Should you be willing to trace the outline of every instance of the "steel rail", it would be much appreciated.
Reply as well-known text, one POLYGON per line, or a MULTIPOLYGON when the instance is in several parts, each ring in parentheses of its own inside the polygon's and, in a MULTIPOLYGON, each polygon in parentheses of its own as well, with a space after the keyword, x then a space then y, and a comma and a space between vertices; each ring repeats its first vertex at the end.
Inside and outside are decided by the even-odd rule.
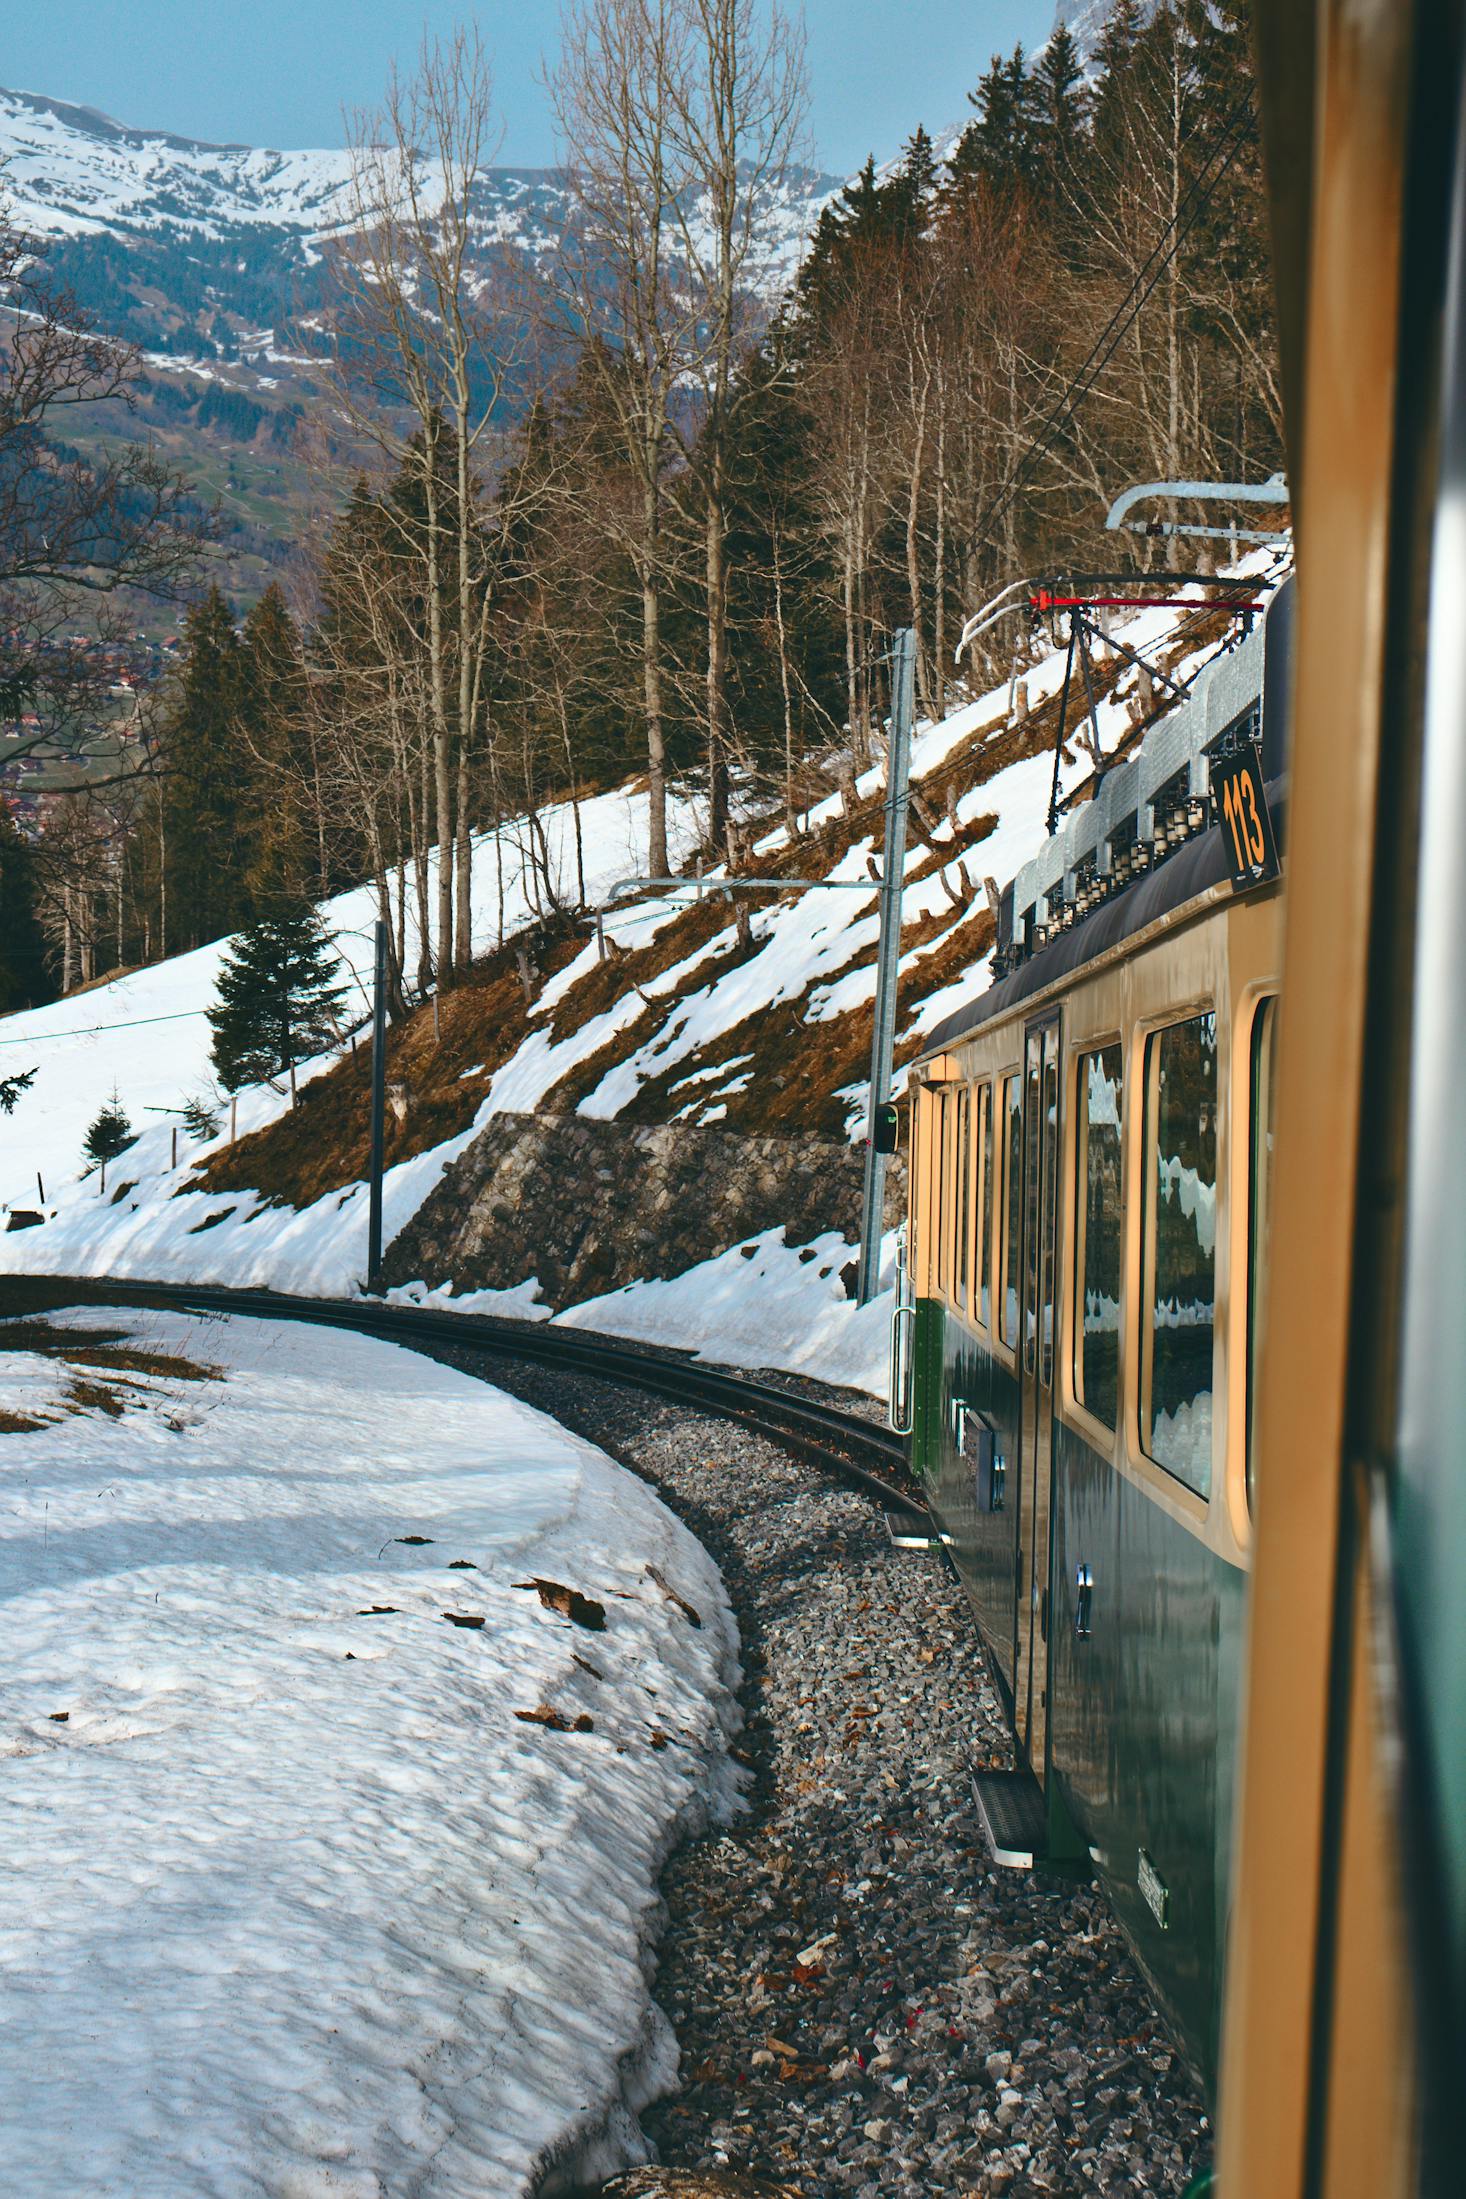
POLYGON ((343 1327, 413 1346, 447 1344, 584 1374, 667 1397, 721 1418, 736 1420, 818 1464, 894 1513, 921 1515, 925 1507, 911 1485, 903 1487, 885 1477, 893 1471, 908 1474, 904 1439, 888 1428, 841 1409, 677 1354, 648 1350, 602 1334, 507 1321, 496 1317, 358 1300, 307 1298, 269 1290, 29 1275, 13 1280, 100 1304, 158 1304, 343 1327))

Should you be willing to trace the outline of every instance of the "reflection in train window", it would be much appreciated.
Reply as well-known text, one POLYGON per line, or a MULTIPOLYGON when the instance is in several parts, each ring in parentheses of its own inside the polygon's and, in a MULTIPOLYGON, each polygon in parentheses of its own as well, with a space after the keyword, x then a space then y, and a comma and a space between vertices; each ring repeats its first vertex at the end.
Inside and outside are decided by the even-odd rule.
POLYGON ((935 1290, 940 1294, 945 1284, 946 1217, 948 1208, 948 1174, 946 1150, 947 1116, 947 1092, 939 1088, 934 1097, 933 1122, 934 1160, 933 1175, 935 1194, 932 1217, 932 1247, 935 1290))
POLYGON ((992 1086, 984 1081, 977 1091, 978 1204, 977 1281, 978 1300, 977 1307, 978 1319, 985 1328, 991 1328, 991 1279, 992 1248, 991 1243, 993 1164, 992 1086))
POLYGON ((1022 1201, 1022 1102, 1019 1076, 1015 1073, 1003 1078, 1004 1148, 1004 1218, 1001 1273, 1003 1308, 1003 1341, 1011 1347, 1018 1343, 1019 1325, 1018 1264, 1021 1241, 1022 1201))
POLYGON ((1025 1372, 1033 1373, 1036 1363, 1036 1346, 1040 1289, 1040 1246, 1041 1130, 1043 1055, 1043 1032, 1034 1029, 1027 1036, 1023 1201, 1025 1282, 1023 1330, 1023 1359, 1025 1372))
POLYGON ((1158 1031, 1147 1044, 1146 1199, 1141 1408, 1143 1445, 1152 1458, 1198 1494, 1208 1497, 1211 1484, 1216 1221, 1217 1035, 1215 1014, 1206 1014, 1158 1031))
POLYGON ((1041 1286, 1041 1380, 1045 1389, 1052 1388, 1055 1350, 1058 1147, 1058 1034, 1055 1026, 1045 1034, 1043 1062, 1043 1142, 1042 1177, 1043 1224, 1041 1286))
POLYGON ((957 1152, 955 1176, 956 1192, 952 1222, 954 1237, 952 1270, 957 1304, 965 1310, 969 1296, 969 1250, 971 1182, 970 1093, 965 1085, 958 1092, 956 1098, 956 1134, 957 1152))
POLYGON ((1076 1400, 1107 1428, 1114 1429, 1117 1409, 1122 1257, 1121 1166, 1122 1145, 1123 1051, 1117 1042, 1080 1057, 1078 1083, 1079 1117, 1077 1130, 1079 1246, 1076 1267, 1082 1290, 1074 1368, 1076 1400))
POLYGON ((1255 1422, 1257 1402, 1257 1356, 1266 1313, 1268 1229, 1273 1173, 1276 1091, 1274 1070, 1277 998, 1263 1000, 1253 1021, 1251 1057, 1251 1152, 1249 1216, 1247 1491, 1250 1510, 1255 1496, 1255 1422))

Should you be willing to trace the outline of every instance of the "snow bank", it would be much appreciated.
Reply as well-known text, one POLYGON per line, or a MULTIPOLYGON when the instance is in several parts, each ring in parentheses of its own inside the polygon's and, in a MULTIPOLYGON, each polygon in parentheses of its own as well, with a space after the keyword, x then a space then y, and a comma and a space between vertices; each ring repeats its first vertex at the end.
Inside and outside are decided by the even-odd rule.
POLYGON ((714 1364, 797 1373, 885 1398, 889 1389, 890 1326, 894 1304, 895 1232, 883 1239, 880 1295, 862 1309, 846 1296, 841 1277, 851 1272, 858 1250, 837 1232, 825 1233, 805 1247, 787 1246, 782 1227, 762 1233, 667 1280, 640 1280, 552 1315, 534 1279, 509 1288, 456 1293, 450 1283, 404 1285, 387 1294, 394 1303, 539 1321, 685 1349, 714 1364))
MULTIPOLYGON (((745 1368, 770 1368, 810 1375, 834 1384, 887 1395, 892 1295, 888 1289, 862 1309, 846 1296, 839 1276, 856 1259, 856 1249, 834 1231, 799 1249, 786 1246, 783 1229, 775 1229, 667 1280, 642 1281, 568 1309, 558 1317, 559 1325, 596 1329, 631 1338, 671 1345, 698 1344, 700 1356, 745 1368)), ((894 1257, 894 1235, 884 1245, 888 1269, 894 1257)))
MULTIPOLYGON (((207 2199, 510 2195, 644 2158, 634 2111, 673 2078, 676 2048, 645 1984, 660 1862, 678 1834, 729 1808, 737 1634, 713 1562, 648 1489, 593 1448, 506 1395, 397 1347, 300 1325, 131 1313, 118 1317, 147 1350, 184 1354, 222 1371, 202 1386, 148 1375, 121 1421, 68 1416, 34 1433, 0 1436, 0 1670, 5 1708, 7 1915, 0 1937, 0 2101, 8 2189, 32 2199, 207 2199), (522 1585, 534 1575, 564 1583, 604 1604, 604 1631, 585 1631, 522 1585), (545 1704, 594 1730, 558 1732, 514 1716, 545 1704)), ((43 1410, 64 1370, 40 1355, 15 1355, 8 1395, 43 1410)))

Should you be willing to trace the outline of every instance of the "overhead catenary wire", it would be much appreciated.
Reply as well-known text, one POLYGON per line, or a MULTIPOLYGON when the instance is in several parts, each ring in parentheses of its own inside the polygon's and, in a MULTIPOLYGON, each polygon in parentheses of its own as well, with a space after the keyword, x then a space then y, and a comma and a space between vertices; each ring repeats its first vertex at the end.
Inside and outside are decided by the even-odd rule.
POLYGON ((207 1014, 208 1010, 201 1008, 161 1016, 133 1019, 117 1023, 39 1033, 26 1037, 0 1037, 0 1045, 29 1047, 55 1041, 119 1031, 129 1031, 148 1026, 184 1020, 194 1020, 207 1014))

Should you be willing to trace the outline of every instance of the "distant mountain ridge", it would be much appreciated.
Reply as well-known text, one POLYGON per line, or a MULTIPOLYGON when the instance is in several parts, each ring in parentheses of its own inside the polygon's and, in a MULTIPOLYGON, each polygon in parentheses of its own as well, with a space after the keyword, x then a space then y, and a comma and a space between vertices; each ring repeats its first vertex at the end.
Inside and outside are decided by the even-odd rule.
MULTIPOLYGON (((14 225, 42 245, 50 280, 69 291, 104 333, 137 345, 146 363, 138 408, 128 420, 72 415, 67 432, 82 446, 94 435, 147 436, 219 502, 233 576, 243 594, 255 593, 299 530, 312 472, 297 450, 297 428, 318 394, 331 280, 323 244, 351 221, 350 156, 343 148, 289 151, 204 141, 127 124, 97 110, 34 93, 0 89, 0 197, 14 225)), ((559 249, 571 212, 570 182, 562 169, 490 167, 480 173, 473 210, 484 259, 507 252, 536 273, 559 249)), ((754 287, 771 305, 793 279, 817 217, 843 179, 800 169, 769 193, 759 226, 762 252, 754 287)))
POLYGON ((274 152, 241 145, 215 145, 163 131, 132 128, 91 107, 74 105, 39 94, 0 89, 0 147, 7 197, 17 224, 39 235, 119 233, 134 225, 216 227, 244 222, 277 221, 299 230, 331 227, 348 168, 345 152, 274 152))
MULTIPOLYGON (((319 321, 327 300, 321 244, 351 223, 350 156, 345 149, 289 151, 216 144, 125 124, 96 110, 37 94, 0 89, 0 192, 17 227, 45 242, 48 265, 106 331, 134 342, 154 360, 260 393, 285 388, 321 347, 319 321)), ((571 215, 570 183, 564 170, 490 167, 481 171, 473 208, 485 255, 508 249, 538 266, 557 250, 571 215)), ((842 179, 801 168, 769 192, 759 227, 763 250, 754 285, 771 303, 791 281, 820 210, 842 179)))

